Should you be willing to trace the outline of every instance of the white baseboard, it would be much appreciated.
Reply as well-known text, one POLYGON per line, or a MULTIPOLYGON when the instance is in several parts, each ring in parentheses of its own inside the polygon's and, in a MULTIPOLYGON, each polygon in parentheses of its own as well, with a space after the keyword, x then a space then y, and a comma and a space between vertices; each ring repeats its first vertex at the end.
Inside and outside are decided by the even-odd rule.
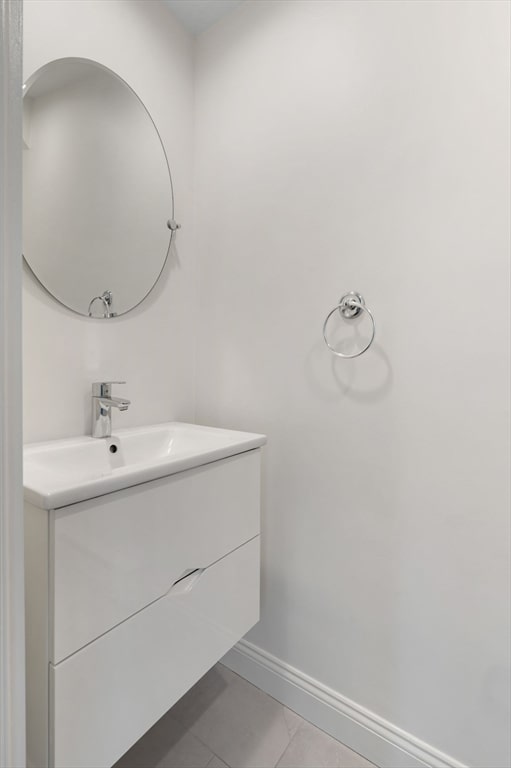
POLYGON ((222 663, 318 727, 382 768, 467 768, 464 764, 449 756, 331 689, 246 640, 242 640, 222 659, 222 663))

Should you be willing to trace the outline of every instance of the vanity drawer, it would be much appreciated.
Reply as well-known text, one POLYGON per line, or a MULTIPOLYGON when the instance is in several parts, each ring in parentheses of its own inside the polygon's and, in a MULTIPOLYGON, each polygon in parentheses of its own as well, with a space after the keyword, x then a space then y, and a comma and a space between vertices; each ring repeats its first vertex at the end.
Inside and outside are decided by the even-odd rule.
POLYGON ((53 633, 50 639, 50 660, 56 664, 167 593, 174 582, 188 570, 207 567, 259 533, 260 449, 245 453, 101 497, 51 511, 50 519, 50 608, 53 612, 53 633))
POLYGON ((50 709, 54 735, 50 764, 58 768, 94 768, 110 766, 136 741, 236 642, 252 627, 259 617, 259 538, 258 536, 205 570, 187 591, 186 580, 171 592, 58 665, 50 667, 50 709))

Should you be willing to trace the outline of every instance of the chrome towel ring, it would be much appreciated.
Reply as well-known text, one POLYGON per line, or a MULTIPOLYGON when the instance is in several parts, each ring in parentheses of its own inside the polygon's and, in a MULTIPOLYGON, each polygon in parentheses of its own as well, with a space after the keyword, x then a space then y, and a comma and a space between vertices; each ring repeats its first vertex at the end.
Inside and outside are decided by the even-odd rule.
POLYGON ((332 353, 343 358, 354 358, 360 356, 370 348, 375 336, 375 323, 374 318, 371 312, 365 305, 365 300, 361 294, 352 291, 344 295, 339 301, 338 305, 329 312, 323 324, 323 335, 325 343, 332 353), (351 320, 357 317, 363 312, 368 315, 372 323, 372 333, 367 345, 357 352, 352 354, 345 354, 338 351, 329 343, 326 333, 328 321, 338 311, 344 319, 351 320))

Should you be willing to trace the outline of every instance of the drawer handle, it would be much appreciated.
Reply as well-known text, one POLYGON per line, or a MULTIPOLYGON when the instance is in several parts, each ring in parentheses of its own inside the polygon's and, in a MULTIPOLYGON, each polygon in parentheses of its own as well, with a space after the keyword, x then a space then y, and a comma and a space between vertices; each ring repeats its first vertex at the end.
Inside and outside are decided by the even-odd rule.
POLYGON ((194 569, 187 569, 171 586, 167 594, 174 595, 182 595, 191 591, 191 590, 196 584, 202 575, 205 569, 203 568, 198 568, 194 569))

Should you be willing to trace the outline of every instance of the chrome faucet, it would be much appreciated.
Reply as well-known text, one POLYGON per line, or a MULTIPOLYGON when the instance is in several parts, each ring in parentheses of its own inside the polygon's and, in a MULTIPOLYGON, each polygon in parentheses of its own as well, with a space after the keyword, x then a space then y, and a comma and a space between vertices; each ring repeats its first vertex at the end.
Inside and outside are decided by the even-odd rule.
POLYGON ((131 401, 123 398, 112 397, 111 390, 113 384, 123 384, 126 382, 94 382, 92 385, 92 437, 98 438, 111 437, 111 410, 113 406, 121 411, 127 410, 131 401))

